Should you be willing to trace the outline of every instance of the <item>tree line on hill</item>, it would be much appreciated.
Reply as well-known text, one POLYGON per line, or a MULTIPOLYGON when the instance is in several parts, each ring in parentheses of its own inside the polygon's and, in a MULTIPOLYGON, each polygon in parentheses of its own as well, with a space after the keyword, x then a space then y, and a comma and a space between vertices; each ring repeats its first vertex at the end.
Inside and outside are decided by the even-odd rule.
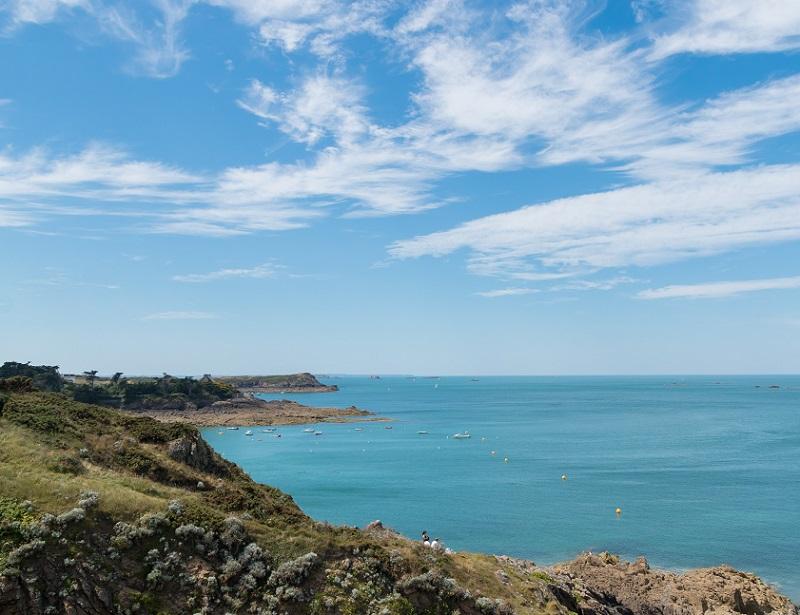
POLYGON ((0 409, 4 394, 32 391, 57 392, 77 401, 121 408, 128 408, 157 403, 193 403, 197 408, 238 396, 238 390, 229 384, 216 380, 207 374, 198 379, 190 377, 176 377, 165 373, 159 377, 125 377, 121 371, 108 378, 99 378, 97 370, 86 371, 79 377, 68 380, 59 373, 59 366, 35 365, 10 361, 0 365, 0 409))

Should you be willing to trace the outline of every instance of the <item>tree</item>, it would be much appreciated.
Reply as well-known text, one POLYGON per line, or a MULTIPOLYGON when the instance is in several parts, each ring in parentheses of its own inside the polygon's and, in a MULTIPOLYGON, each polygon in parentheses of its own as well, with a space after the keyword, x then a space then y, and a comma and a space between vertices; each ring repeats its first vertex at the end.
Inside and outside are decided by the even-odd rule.
POLYGON ((93 389, 94 387, 95 380, 98 372, 97 370, 92 370, 90 371, 84 371, 83 373, 86 377, 89 382, 89 384, 93 389))
POLYGON ((123 372, 116 372, 111 378, 111 384, 115 385, 119 384, 121 378, 123 374, 123 372))

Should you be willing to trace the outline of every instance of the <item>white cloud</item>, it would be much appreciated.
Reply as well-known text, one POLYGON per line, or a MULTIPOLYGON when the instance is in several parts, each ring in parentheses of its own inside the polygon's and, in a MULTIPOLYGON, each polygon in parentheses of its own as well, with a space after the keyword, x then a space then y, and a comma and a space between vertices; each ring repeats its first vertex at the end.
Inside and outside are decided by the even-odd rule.
POLYGON ((275 277, 283 267, 269 262, 250 268, 228 268, 206 273, 178 275, 172 276, 174 281, 190 283, 203 283, 225 279, 238 278, 243 278, 262 279, 275 277))
POLYGON ((425 85, 415 99, 426 115, 438 125, 466 133, 502 135, 510 139, 539 138, 550 141, 589 122, 610 128, 624 119, 643 122, 653 106, 650 90, 652 79, 636 61, 637 56, 626 51, 626 41, 581 40, 574 35, 573 15, 565 3, 519 3, 508 14, 509 30, 497 35, 483 23, 475 24, 469 34, 444 32, 408 42, 414 53, 414 64, 424 73, 425 85))
POLYGON ((525 295, 539 292, 537 289, 521 287, 514 287, 512 288, 508 288, 477 292, 477 295, 488 298, 495 298, 509 296, 525 295))
POLYGON ((395 33, 399 35, 407 35, 422 32, 434 26, 442 24, 459 18, 465 11, 463 4, 460 0, 428 0, 419 4, 407 13, 395 28, 395 33))
MULTIPOLYGON (((80 155, 55 157, 35 152, 23 157, 0 155, 0 199, 44 201, 29 208, 42 214, 48 207, 87 215, 99 210, 87 201, 137 204, 118 211, 148 218, 143 227, 157 232, 220 236, 303 227, 333 206, 349 215, 386 215, 418 212, 450 202, 434 190, 442 178, 473 171, 494 172, 580 161, 617 169, 636 180, 653 182, 610 196, 586 195, 573 201, 610 207, 611 200, 641 198, 658 202, 658 191, 696 199, 689 186, 697 175, 701 186, 717 177, 707 171, 752 162, 754 144, 765 138, 800 130, 800 76, 774 80, 721 95, 701 104, 673 106, 660 101, 656 90, 658 62, 652 62, 651 48, 631 36, 600 36, 581 30, 585 15, 571 3, 541 0, 517 3, 507 10, 468 8, 458 0, 432 0, 418 3, 403 15, 387 0, 341 2, 334 0, 213 0, 209 3, 231 11, 236 19, 259 31, 270 44, 277 42, 288 52, 306 48, 324 55, 341 53, 340 42, 355 32, 370 32, 421 75, 421 88, 411 94, 409 114, 397 125, 379 124, 371 116, 365 84, 346 74, 342 64, 326 61, 324 72, 312 72, 287 91, 279 91, 255 78, 239 100, 240 106, 309 149, 300 161, 225 168, 220 174, 198 177, 156 162, 136 162, 112 150, 90 149, 80 155), (84 200, 82 207, 53 204, 57 196, 84 200), (389 14, 400 17, 392 31, 383 24, 389 14)), ((140 69, 156 77, 174 74, 188 55, 180 40, 180 28, 193 3, 189 0, 158 0, 158 20, 146 20, 128 5, 104 3, 73 4, 93 13, 109 34, 135 44, 143 54, 140 69)), ((610 250, 585 255, 544 245, 546 253, 532 272, 529 261, 538 257, 534 249, 474 249, 469 260, 470 271, 529 281, 581 275, 606 266, 610 250)), ((40 19, 57 19, 59 3, 41 2, 40 19)), ((651 212, 642 204, 637 215, 646 221, 651 212)), ((650 2, 636 3, 644 20, 650 2)))
POLYGON ((92 12, 103 30, 115 38, 135 45, 135 54, 130 66, 132 72, 154 78, 167 78, 176 75, 183 64, 190 56, 181 39, 182 24, 196 0, 152 0, 160 14, 160 18, 151 23, 142 23, 140 16, 127 5, 96 5, 92 12))
POLYGON ((21 156, 13 156, 7 151, 0 154, 0 199, 26 201, 59 196, 107 200, 166 199, 180 199, 178 187, 198 183, 200 178, 173 167, 156 162, 140 161, 132 159, 123 151, 99 144, 92 144, 79 153, 60 157, 52 155, 42 149, 34 149, 21 156))
POLYGON ((47 23, 54 20, 61 11, 68 11, 77 8, 87 8, 91 5, 89 0, 9 0, 0 7, 8 12, 12 25, 21 25, 30 23, 37 24, 47 23))
POLYGON ((656 60, 678 53, 725 54, 752 52, 773 52, 800 48, 800 4, 795 0, 692 0, 688 3, 687 19, 676 31, 655 38, 651 57, 656 60))
POLYGON ((637 294, 638 298, 650 300, 657 299, 680 298, 722 298, 740 294, 767 290, 794 289, 800 288, 800 276, 791 277, 734 281, 727 281, 685 285, 672 285, 660 288, 643 290, 637 294))
POLYGON ((0 222, 3 226, 30 224, 45 216, 62 215, 97 216, 129 216, 141 219, 140 230, 182 234, 224 236, 264 230, 286 230, 300 227, 322 214, 317 210, 293 204, 286 197, 282 200, 276 195, 251 193, 236 199, 236 193, 225 185, 224 177, 198 176, 158 162, 135 160, 122 151, 105 145, 93 144, 78 153, 59 157, 39 148, 14 157, 8 150, 0 155, 0 222))
POLYGON ((201 320, 214 319, 218 318, 218 315, 209 312, 199 311, 166 311, 150 314, 143 317, 142 320, 201 320))
POLYGON ((21 227, 29 225, 33 223, 33 219, 29 216, 17 211, 6 209, 0 207, 0 227, 21 227))
POLYGON ((379 35, 386 29, 383 24, 387 11, 394 3, 390 0, 353 0, 349 1, 329 0, 207 0, 208 4, 230 9, 238 20, 258 30, 259 37, 264 44, 280 46, 285 52, 292 52, 304 47, 326 60, 342 54, 341 41, 354 34, 364 32, 379 35))
POLYGON ((181 30, 182 24, 196 0, 151 0, 150 5, 155 8, 157 15, 156 19, 143 19, 142 15, 148 12, 139 9, 151 7, 144 3, 104 2, 100 0, 10 0, 4 5, 0 5, 0 11, 5 9, 9 22, 9 28, 13 29, 29 24, 45 24, 69 15, 78 9, 95 20, 100 31, 114 39, 134 45, 135 52, 130 66, 131 72, 155 78, 173 77, 190 54, 181 41, 181 30))
POLYGON ((631 284, 639 281, 637 279, 626 276, 617 276, 612 278, 597 280, 576 280, 552 287, 548 290, 558 291, 563 290, 611 290, 621 285, 631 284))
POLYGON ((750 245, 772 243, 800 238, 800 165, 776 165, 724 173, 706 173, 668 181, 561 199, 471 221, 449 230, 396 242, 390 246, 390 253, 397 258, 412 258, 426 255, 441 256, 463 249, 469 249, 472 257, 495 274, 516 275, 527 270, 534 274, 657 264, 697 256, 713 254, 750 245))
POLYGON ((297 141, 312 145, 329 134, 339 141, 349 142, 364 133, 369 127, 366 117, 366 107, 362 104, 363 88, 357 83, 340 78, 323 75, 315 75, 303 81, 300 89, 281 95, 257 80, 252 81, 239 103, 241 107, 263 119, 275 122, 281 130, 297 141))

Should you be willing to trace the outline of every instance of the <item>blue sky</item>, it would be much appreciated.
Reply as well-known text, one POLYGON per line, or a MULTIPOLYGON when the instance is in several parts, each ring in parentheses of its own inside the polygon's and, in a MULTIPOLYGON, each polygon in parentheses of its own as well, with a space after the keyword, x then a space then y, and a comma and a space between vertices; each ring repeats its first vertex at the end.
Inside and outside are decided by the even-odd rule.
POLYGON ((397 2, 386 0, 158 0, 129 3, 106 0, 4 0, 0 5, 0 248, 3 288, 0 298, 0 359, 52 363, 69 370, 194 373, 288 372, 476 374, 800 373, 800 4, 793 0, 725 0, 489 3, 452 0, 397 2))

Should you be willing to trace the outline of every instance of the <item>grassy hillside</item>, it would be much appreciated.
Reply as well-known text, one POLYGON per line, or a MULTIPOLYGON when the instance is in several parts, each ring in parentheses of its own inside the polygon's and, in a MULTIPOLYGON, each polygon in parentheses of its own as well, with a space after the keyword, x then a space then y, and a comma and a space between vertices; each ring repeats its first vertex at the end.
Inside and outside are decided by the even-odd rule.
POLYGON ((368 532, 318 523, 304 515, 286 493, 252 482, 243 471, 214 453, 191 426, 127 416, 107 408, 76 402, 56 393, 29 392, 8 394, 0 416, 0 613, 114 612, 147 613, 388 613, 568 613, 575 599, 561 595, 545 579, 489 556, 440 554, 379 528, 368 532))

